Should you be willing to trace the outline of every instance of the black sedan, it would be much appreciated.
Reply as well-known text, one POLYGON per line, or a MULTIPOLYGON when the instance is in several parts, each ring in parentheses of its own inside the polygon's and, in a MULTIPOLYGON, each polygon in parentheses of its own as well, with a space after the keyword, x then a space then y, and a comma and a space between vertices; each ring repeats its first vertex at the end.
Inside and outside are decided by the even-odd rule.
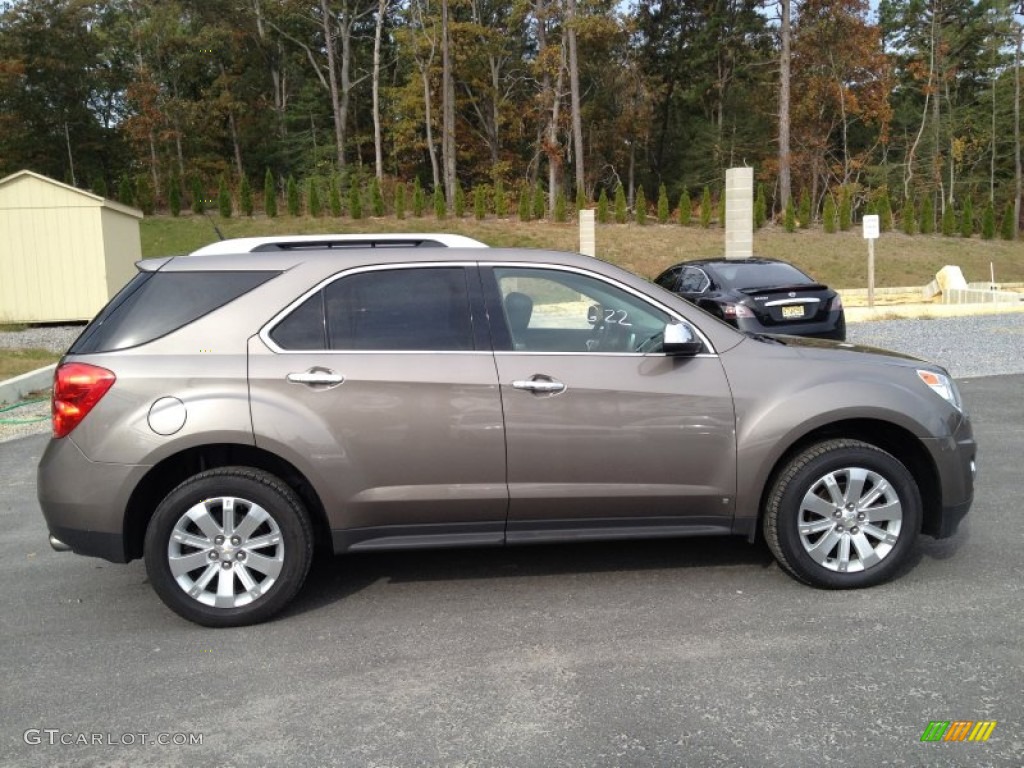
POLYGON ((833 290, 819 283, 792 265, 778 260, 759 258, 738 259, 705 259, 683 262, 664 271, 655 282, 743 331, 816 337, 844 341, 846 336, 845 317, 840 296, 833 290))

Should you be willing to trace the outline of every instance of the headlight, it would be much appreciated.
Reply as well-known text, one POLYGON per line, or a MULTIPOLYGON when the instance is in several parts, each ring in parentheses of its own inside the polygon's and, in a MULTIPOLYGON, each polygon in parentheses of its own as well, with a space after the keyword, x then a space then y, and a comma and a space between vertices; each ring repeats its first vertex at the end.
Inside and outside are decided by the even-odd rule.
POLYGON ((916 372, 920 380, 955 408, 962 412, 962 404, 960 394, 952 378, 947 375, 933 371, 918 369, 916 372))

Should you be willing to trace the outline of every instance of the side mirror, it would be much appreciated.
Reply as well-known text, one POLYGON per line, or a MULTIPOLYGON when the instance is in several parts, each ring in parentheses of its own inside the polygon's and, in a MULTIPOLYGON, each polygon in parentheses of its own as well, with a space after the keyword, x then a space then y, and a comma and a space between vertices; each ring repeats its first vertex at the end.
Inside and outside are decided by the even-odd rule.
POLYGON ((666 355, 685 357, 692 357, 700 353, 703 348, 703 344, 696 336, 691 326, 680 322, 676 322, 665 325, 663 337, 663 350, 666 355))

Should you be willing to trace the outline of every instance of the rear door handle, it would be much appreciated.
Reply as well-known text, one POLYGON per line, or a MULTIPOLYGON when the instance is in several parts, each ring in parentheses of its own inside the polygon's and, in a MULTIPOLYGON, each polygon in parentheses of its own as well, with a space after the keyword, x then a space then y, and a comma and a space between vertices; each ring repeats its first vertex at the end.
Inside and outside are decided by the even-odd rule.
POLYGON ((512 382, 512 387, 516 389, 537 393, 552 394, 556 394, 566 390, 566 385, 559 381, 551 379, 533 377, 535 378, 527 380, 516 380, 512 382))
POLYGON ((344 382, 345 378, 344 376, 328 369, 315 367, 303 372, 298 372, 290 373, 285 377, 289 382, 294 383, 303 384, 309 386, 336 386, 344 382))

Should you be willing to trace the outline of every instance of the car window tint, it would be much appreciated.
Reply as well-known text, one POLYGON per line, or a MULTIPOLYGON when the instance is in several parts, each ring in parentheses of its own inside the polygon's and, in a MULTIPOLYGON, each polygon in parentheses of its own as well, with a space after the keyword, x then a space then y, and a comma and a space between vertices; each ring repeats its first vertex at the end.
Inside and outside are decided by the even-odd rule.
POLYGON ((87 327, 69 350, 70 355, 121 350, 145 344, 181 328, 234 300, 276 276, 280 272, 212 271, 166 272, 139 272, 87 327))
POLYGON ((335 350, 461 351, 474 349, 470 306, 464 268, 432 267, 369 271, 341 278, 324 288, 328 348, 335 350))
POLYGON ((269 335, 278 346, 287 350, 319 350, 326 349, 326 325, 323 304, 323 291, 317 291, 294 310, 273 328, 269 335))
POLYGON ((606 352, 634 352, 644 341, 661 332, 670 319, 669 315, 636 296, 609 283, 574 272, 525 268, 495 268, 494 273, 502 300, 506 322, 512 337, 514 349, 523 351, 606 352))
POLYGON ((741 290, 758 287, 784 286, 808 284, 813 283, 812 279, 791 265, 779 262, 770 263, 716 263, 714 269, 721 282, 727 287, 741 290))
POLYGON ((701 269, 694 267, 688 267, 683 270, 679 291, 690 293, 698 293, 704 291, 708 287, 709 281, 706 275, 701 269))

